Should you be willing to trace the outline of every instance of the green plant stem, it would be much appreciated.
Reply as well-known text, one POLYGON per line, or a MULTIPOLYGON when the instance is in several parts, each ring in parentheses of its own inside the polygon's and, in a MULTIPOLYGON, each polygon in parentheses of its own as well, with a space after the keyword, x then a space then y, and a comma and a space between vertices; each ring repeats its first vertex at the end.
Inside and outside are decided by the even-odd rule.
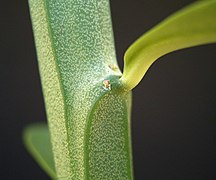
POLYGON ((49 127, 51 134, 51 140, 57 176, 57 179, 72 179, 76 180, 91 179, 132 179, 132 167, 130 137, 130 92, 125 92, 119 84, 119 78, 121 74, 116 61, 109 5, 108 0, 88 0, 84 1, 76 0, 64 0, 60 1, 52 0, 29 0, 30 10, 33 27, 43 91, 44 95, 49 127))

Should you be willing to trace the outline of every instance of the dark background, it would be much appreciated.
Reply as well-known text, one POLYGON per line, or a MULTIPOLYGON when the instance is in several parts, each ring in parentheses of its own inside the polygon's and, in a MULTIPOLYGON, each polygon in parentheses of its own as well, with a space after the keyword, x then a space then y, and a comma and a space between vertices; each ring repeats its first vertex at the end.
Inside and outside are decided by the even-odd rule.
MULTIPOLYGON (((141 83, 134 91, 132 123, 134 166, 135 180, 212 180, 216 179, 216 146, 215 142, 216 132, 216 45, 205 45, 172 53, 163 57, 152 66, 141 83)), ((0 59, 0 164, 0 179, 43 180, 49 179, 47 175, 39 168, 23 147, 21 136, 23 127, 33 122, 46 121, 45 111, 37 65, 36 55, 27 1, 21 0, 1 1, 0 10, 0 59)), ((120 66, 122 67, 123 55, 128 46, 138 37, 171 13, 191 2, 190 0, 137 1, 127 0, 113 0, 111 3, 115 38, 118 58, 120 66)))

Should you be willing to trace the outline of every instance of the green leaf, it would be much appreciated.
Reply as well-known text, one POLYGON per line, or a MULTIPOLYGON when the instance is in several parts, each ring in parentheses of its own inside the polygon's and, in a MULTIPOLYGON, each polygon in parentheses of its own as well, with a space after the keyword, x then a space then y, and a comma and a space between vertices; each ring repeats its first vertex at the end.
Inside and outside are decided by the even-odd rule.
POLYGON ((55 177, 56 179, 56 174, 55 170, 54 161, 51 144, 50 139, 50 137, 47 125, 43 124, 33 124, 35 125, 31 125, 26 128, 25 129, 23 135, 25 145, 29 152, 43 169, 47 172, 48 175, 54 179, 55 177))
POLYGON ((207 0, 205 1, 199 1, 183 9, 172 15, 163 21, 158 25, 148 32, 142 36, 130 46, 126 52, 124 57, 125 65, 123 75, 121 79, 122 83, 124 84, 125 88, 129 90, 134 88, 141 80, 151 65, 160 57, 170 52, 180 49, 208 43, 216 43, 216 0, 207 0))

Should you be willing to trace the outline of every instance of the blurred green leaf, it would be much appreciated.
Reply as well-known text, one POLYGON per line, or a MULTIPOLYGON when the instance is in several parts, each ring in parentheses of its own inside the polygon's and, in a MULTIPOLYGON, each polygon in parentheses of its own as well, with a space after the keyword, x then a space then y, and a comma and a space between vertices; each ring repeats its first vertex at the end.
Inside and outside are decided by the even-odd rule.
POLYGON ((50 177, 55 178, 56 176, 54 162, 51 144, 50 139, 50 137, 47 125, 43 124, 33 124, 35 125, 31 125, 26 128, 25 128, 23 136, 25 145, 27 149, 34 158, 42 168, 43 169, 45 170, 50 177))
POLYGON ((199 1, 190 5, 167 18, 158 25, 148 32, 142 36, 129 47, 125 54, 124 61, 125 59, 125 65, 123 75, 121 79, 127 89, 133 89, 141 80, 151 65, 160 57, 170 52, 180 49, 194 46, 203 44, 212 43, 216 42, 216 0, 208 0, 206 1, 199 1))

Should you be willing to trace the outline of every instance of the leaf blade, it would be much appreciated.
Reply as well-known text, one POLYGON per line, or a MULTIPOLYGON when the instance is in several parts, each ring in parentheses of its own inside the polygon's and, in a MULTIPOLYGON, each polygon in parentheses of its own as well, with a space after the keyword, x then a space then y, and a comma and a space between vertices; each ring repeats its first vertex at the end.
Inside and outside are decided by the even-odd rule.
POLYGON ((56 174, 55 169, 54 160, 52 152, 52 148, 50 140, 50 137, 47 125, 40 123, 42 124, 34 124, 29 126, 24 129, 23 136, 23 140, 26 147, 29 152, 34 158, 41 167, 43 169, 44 169, 47 174, 54 179, 56 178, 56 174))
POLYGON ((181 49, 203 44, 212 43, 216 43, 216 25, 215 21, 216 17, 216 0, 210 0, 208 1, 200 1, 192 4, 172 15, 167 18, 154 28, 143 35, 128 48, 126 52, 124 57, 125 65, 123 75, 121 79, 122 83, 124 84, 125 88, 130 90, 134 88, 141 80, 151 65, 160 57, 170 52, 181 49))

